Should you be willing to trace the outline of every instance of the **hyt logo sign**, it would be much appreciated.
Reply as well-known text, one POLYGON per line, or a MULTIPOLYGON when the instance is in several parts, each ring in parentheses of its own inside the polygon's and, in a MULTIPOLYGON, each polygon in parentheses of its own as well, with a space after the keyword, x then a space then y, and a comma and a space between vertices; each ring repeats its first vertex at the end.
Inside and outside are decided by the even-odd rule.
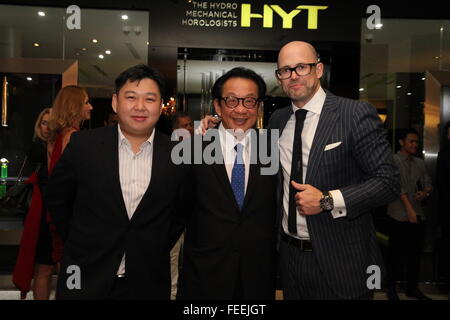
POLYGON ((293 26, 293 19, 300 13, 305 9, 308 13, 308 29, 318 29, 318 16, 320 10, 325 10, 329 7, 327 6, 299 5, 293 11, 287 12, 278 5, 271 5, 265 4, 263 9, 263 13, 253 13, 251 10, 251 4, 242 4, 241 11, 241 27, 250 27, 251 25, 252 19, 263 19, 263 28, 273 28, 273 20, 274 12, 282 18, 282 27, 286 29, 291 29, 293 26))

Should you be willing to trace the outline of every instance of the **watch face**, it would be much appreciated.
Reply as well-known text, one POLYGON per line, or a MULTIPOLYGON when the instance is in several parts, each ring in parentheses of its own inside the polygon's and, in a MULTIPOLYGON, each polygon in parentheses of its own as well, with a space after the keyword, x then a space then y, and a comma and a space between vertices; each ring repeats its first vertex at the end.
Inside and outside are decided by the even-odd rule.
POLYGON ((332 210, 334 206, 333 202, 333 198, 331 196, 327 195, 325 195, 320 201, 320 206, 324 211, 328 211, 332 210))

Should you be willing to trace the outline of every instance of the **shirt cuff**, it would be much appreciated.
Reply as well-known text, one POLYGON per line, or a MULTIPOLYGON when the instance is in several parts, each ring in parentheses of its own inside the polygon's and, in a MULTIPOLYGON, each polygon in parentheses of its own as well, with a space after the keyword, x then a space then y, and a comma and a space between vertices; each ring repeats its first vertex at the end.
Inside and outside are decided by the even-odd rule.
POLYGON ((330 191, 330 193, 333 199, 334 207, 331 213, 334 219, 346 217, 347 216, 347 212, 344 199, 342 194, 340 190, 332 190, 334 191, 330 191))

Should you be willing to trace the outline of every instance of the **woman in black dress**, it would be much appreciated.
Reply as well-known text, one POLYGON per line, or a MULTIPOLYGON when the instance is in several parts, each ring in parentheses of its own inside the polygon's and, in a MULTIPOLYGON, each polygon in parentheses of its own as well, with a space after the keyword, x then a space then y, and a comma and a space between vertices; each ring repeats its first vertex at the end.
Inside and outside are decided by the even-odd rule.
MULTIPOLYGON (((54 272, 55 264, 52 260, 51 254, 52 250, 52 242, 48 224, 46 218, 46 214, 42 214, 38 238, 36 246, 35 256, 34 279, 32 288, 33 294, 35 300, 48 300, 51 292, 51 279, 54 272)), ((45 108, 40 114, 35 125, 35 132, 32 146, 28 154, 29 163, 31 164, 34 172, 37 172, 39 188, 44 193, 46 183, 48 178, 47 161, 47 140, 49 136, 49 130, 48 126, 51 108, 45 108)), ((46 212, 44 203, 42 212, 46 212)))

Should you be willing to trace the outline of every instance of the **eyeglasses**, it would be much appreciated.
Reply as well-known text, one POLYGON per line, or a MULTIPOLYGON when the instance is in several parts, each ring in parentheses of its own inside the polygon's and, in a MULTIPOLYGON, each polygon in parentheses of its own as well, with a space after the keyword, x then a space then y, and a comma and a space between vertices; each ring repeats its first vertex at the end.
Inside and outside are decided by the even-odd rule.
POLYGON ((289 79, 292 75, 293 70, 299 76, 305 76, 310 74, 312 70, 312 67, 317 66, 318 62, 314 63, 301 63, 292 68, 288 67, 285 67, 275 70, 275 74, 278 79, 281 80, 289 79))
POLYGON ((224 101, 227 107, 234 109, 238 106, 240 100, 241 100, 244 107, 248 109, 254 109, 261 100, 261 99, 254 98, 252 97, 240 98, 232 96, 227 96, 229 97, 223 97, 219 99, 224 101))

